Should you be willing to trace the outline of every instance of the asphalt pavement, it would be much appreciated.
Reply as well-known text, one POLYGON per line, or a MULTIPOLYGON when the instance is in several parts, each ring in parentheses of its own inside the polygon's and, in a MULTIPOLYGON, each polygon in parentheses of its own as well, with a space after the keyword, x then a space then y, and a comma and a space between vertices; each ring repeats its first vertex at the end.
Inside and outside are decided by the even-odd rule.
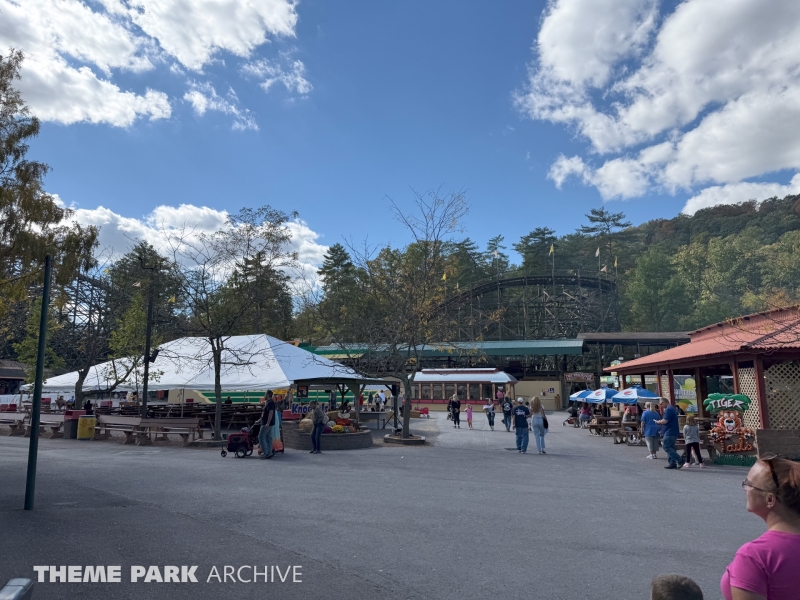
POLYGON ((432 413, 432 418, 412 421, 412 430, 429 438, 429 446, 404 448, 379 445, 371 449, 311 454, 290 450, 272 460, 222 458, 218 451, 162 445, 147 447, 123 446, 120 441, 90 442, 40 439, 35 511, 22 511, 28 439, 0 436, 0 579, 35 577, 33 566, 121 566, 122 583, 37 583, 34 598, 256 598, 361 599, 582 598, 605 599, 649 598, 649 581, 657 574, 676 572, 695 578, 708 598, 719 598, 719 579, 739 546, 763 533, 763 522, 745 512, 741 486, 746 469, 729 467, 668 471, 665 460, 645 460, 646 448, 622 446, 561 424, 566 415, 551 414, 546 455, 537 454, 532 437, 528 455, 516 453, 513 433, 507 433, 498 418, 496 431, 489 431, 484 415, 475 413, 474 429, 453 429, 443 413, 432 413), (197 583, 167 583, 130 581, 131 566, 196 566, 197 583), (213 568, 223 575, 225 566, 237 568, 243 579, 251 578, 254 564, 262 572, 265 567, 300 567, 300 582, 280 581, 272 569, 269 582, 216 581, 213 568))

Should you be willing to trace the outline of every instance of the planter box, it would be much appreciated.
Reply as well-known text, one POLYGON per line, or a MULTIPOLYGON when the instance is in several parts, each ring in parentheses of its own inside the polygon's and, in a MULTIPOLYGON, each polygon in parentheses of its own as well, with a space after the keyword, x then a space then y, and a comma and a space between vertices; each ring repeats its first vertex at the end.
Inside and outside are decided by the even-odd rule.
MULTIPOLYGON (((354 433, 334 433, 322 434, 321 439, 322 451, 344 450, 368 448, 373 445, 372 431, 368 430, 364 430, 354 433)), ((287 448, 310 451, 313 447, 310 433, 300 431, 297 422, 286 422, 282 423, 284 444, 287 448)))

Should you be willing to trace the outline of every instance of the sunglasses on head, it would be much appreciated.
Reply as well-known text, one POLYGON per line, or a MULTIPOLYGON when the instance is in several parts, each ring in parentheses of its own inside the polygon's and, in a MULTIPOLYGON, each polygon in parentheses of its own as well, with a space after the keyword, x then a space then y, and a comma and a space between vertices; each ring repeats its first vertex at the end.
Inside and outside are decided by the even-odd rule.
POLYGON ((771 477, 776 488, 776 491, 780 489, 778 478, 773 465, 773 461, 776 459, 783 459, 787 458, 784 455, 772 453, 769 453, 759 458, 761 460, 769 465, 771 477))

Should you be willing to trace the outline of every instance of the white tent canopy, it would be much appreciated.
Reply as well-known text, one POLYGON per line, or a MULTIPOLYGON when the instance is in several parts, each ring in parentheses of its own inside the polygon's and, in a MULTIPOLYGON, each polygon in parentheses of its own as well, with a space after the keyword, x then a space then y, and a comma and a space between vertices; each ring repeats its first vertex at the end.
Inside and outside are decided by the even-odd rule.
MULTIPOLYGON (((370 381, 349 368, 273 337, 263 335, 233 336, 225 339, 222 357, 221 384, 224 390, 262 390, 284 388, 299 380, 339 378, 370 381)), ((157 359, 151 365, 150 389, 175 389, 214 390, 214 369, 209 339, 186 337, 161 345, 157 359)), ((113 384, 112 363, 108 362, 93 366, 83 384, 83 391, 106 391, 113 384)), ((43 389, 50 392, 73 392, 78 379, 78 372, 71 372, 44 380, 43 389)), ((127 381, 116 387, 114 391, 128 391, 136 388, 135 376, 131 375, 127 381)), ((124 359, 116 362, 118 373, 125 363, 124 359)))

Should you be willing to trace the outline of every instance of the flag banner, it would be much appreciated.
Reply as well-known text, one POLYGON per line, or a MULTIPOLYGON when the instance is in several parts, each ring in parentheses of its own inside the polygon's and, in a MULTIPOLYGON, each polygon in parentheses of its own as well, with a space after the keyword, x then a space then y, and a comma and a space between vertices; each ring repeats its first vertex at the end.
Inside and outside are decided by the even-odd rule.
POLYGON ((137 282, 133 284, 133 287, 141 287, 141 282, 137 282))
POLYGON ((598 247, 595 254, 595 257, 599 257, 600 255, 600 248, 598 247))
POLYGON ((601 270, 601 272, 607 272, 607 267, 604 265, 601 270))
POLYGON ((615 269, 618 265, 618 261, 616 256, 615 255, 614 264, 615 269))
POLYGON ((444 274, 443 275, 442 280, 445 281, 446 281, 447 275, 446 277, 446 273, 444 274))
POLYGON ((551 256, 554 252, 554 244, 551 243, 551 248, 550 246, 549 254, 551 254, 551 256))

